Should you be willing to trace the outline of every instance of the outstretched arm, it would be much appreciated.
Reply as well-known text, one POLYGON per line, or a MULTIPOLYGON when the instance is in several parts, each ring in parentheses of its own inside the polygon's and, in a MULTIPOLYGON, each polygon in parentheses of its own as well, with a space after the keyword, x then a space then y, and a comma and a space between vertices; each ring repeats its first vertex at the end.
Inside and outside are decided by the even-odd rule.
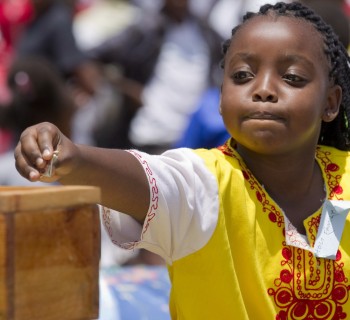
POLYGON ((136 158, 127 151, 112 149, 107 149, 75 144, 61 133, 57 127, 50 123, 40 123, 40 124, 27 128, 22 134, 15 151, 16 166, 19 173, 30 181, 39 181, 49 182, 58 181, 65 185, 87 185, 100 187, 102 196, 101 204, 108 207, 129 214, 142 224, 149 206, 149 187, 145 172, 136 158), (52 158, 54 150, 58 150, 58 157, 52 177, 43 177, 42 174, 52 158))

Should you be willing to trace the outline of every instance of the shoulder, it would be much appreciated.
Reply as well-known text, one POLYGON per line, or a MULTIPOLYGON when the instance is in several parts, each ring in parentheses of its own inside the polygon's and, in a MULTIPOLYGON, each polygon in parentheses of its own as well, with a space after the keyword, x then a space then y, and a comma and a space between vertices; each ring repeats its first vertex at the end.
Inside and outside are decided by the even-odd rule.
POLYGON ((347 163, 350 159, 350 149, 349 151, 337 149, 338 148, 328 146, 320 145, 319 144, 316 150, 316 155, 318 158, 326 156, 333 159, 342 159, 347 161, 347 163))
POLYGON ((239 157, 236 151, 231 147, 231 143, 232 139, 230 137, 224 144, 215 148, 209 149, 199 149, 193 150, 194 153, 205 161, 207 165, 213 166, 217 166, 221 165, 226 164, 230 166, 234 166, 240 162, 239 157))
POLYGON ((328 174, 335 175, 335 174, 342 175, 346 174, 346 175, 350 174, 350 151, 345 151, 332 147, 319 145, 316 150, 316 158, 319 162, 324 171, 328 174))
POLYGON ((205 193, 216 194, 218 186, 217 171, 215 161, 216 156, 212 154, 217 152, 213 149, 209 150, 204 149, 196 150, 185 148, 179 148, 167 151, 160 155, 151 155, 134 150, 129 151, 137 158, 144 169, 149 181, 150 186, 156 185, 160 192, 169 193, 169 196, 164 196, 172 201, 179 189, 187 190, 182 196, 187 196, 198 191, 200 189, 206 189, 205 193))
POLYGON ((333 147, 323 146, 318 146, 316 152, 316 158, 324 174, 326 184, 328 185, 332 199, 336 199, 341 200, 346 199, 346 200, 350 199, 350 151, 345 151, 337 149, 333 147))

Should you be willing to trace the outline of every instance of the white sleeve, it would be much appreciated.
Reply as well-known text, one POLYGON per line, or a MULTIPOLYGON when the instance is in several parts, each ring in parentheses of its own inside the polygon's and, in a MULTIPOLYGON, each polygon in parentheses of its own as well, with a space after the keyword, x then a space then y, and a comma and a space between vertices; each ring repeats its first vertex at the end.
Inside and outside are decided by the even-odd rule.
POLYGON ((202 159, 189 149, 182 148, 168 151, 159 156, 150 155, 134 150, 130 151, 139 161, 143 167, 148 178, 150 189, 150 205, 143 226, 127 215, 107 208, 103 208, 102 220, 113 243, 127 249, 144 248, 162 256, 168 264, 200 249, 208 242, 212 235, 216 226, 218 217, 218 188, 216 178, 207 168, 202 159))

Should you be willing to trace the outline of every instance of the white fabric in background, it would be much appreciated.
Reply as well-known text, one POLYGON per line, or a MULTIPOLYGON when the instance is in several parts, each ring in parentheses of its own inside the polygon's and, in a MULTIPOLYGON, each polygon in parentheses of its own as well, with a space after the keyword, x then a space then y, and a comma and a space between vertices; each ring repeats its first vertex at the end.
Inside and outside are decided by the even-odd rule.
POLYGON ((189 21, 185 21, 181 25, 175 24, 165 36, 165 40, 155 70, 153 77, 145 88, 143 95, 143 105, 135 116, 131 124, 130 134, 130 138, 133 143, 137 145, 146 145, 171 144, 178 140, 186 127, 188 122, 189 117, 197 106, 198 101, 208 84, 210 63, 209 58, 209 49, 197 25, 193 22, 189 21))

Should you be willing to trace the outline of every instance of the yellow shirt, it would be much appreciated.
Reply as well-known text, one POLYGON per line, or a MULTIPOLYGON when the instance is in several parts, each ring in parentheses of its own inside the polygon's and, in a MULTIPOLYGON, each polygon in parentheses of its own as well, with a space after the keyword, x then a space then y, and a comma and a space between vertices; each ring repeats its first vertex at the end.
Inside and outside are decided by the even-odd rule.
MULTIPOLYGON (((215 231, 206 245, 198 251, 173 262, 169 269, 172 286, 170 305, 172 319, 202 320, 207 319, 339 319, 350 318, 350 303, 349 299, 350 281, 350 221, 347 217, 336 260, 317 258, 308 250, 286 245, 284 216, 280 209, 249 171, 238 154, 226 144, 221 150, 199 150, 195 151, 204 161, 209 170, 216 176, 219 189, 219 218, 215 231)), ((322 170, 329 199, 349 200, 350 180, 349 153, 326 147, 318 147, 316 159, 322 170)), ((311 247, 314 243, 320 220, 320 210, 304 221, 311 247)))
MULTIPOLYGON (((104 224, 113 243, 128 249, 144 248, 159 254, 167 261, 172 286, 170 298, 170 310, 172 319, 185 320, 249 320, 322 319, 350 319, 350 214, 346 219, 338 251, 335 260, 316 258, 312 251, 321 220, 321 209, 303 221, 307 234, 304 238, 295 230, 282 211, 251 173, 235 150, 227 144, 219 149, 201 150, 178 149, 167 152, 160 156, 152 156, 136 151, 131 151, 143 166, 149 181, 151 201, 144 225, 140 225, 128 216, 106 209, 103 215, 104 224)), ((322 171, 328 198, 332 200, 350 200, 350 153, 321 145, 317 150, 315 158, 322 171)))

